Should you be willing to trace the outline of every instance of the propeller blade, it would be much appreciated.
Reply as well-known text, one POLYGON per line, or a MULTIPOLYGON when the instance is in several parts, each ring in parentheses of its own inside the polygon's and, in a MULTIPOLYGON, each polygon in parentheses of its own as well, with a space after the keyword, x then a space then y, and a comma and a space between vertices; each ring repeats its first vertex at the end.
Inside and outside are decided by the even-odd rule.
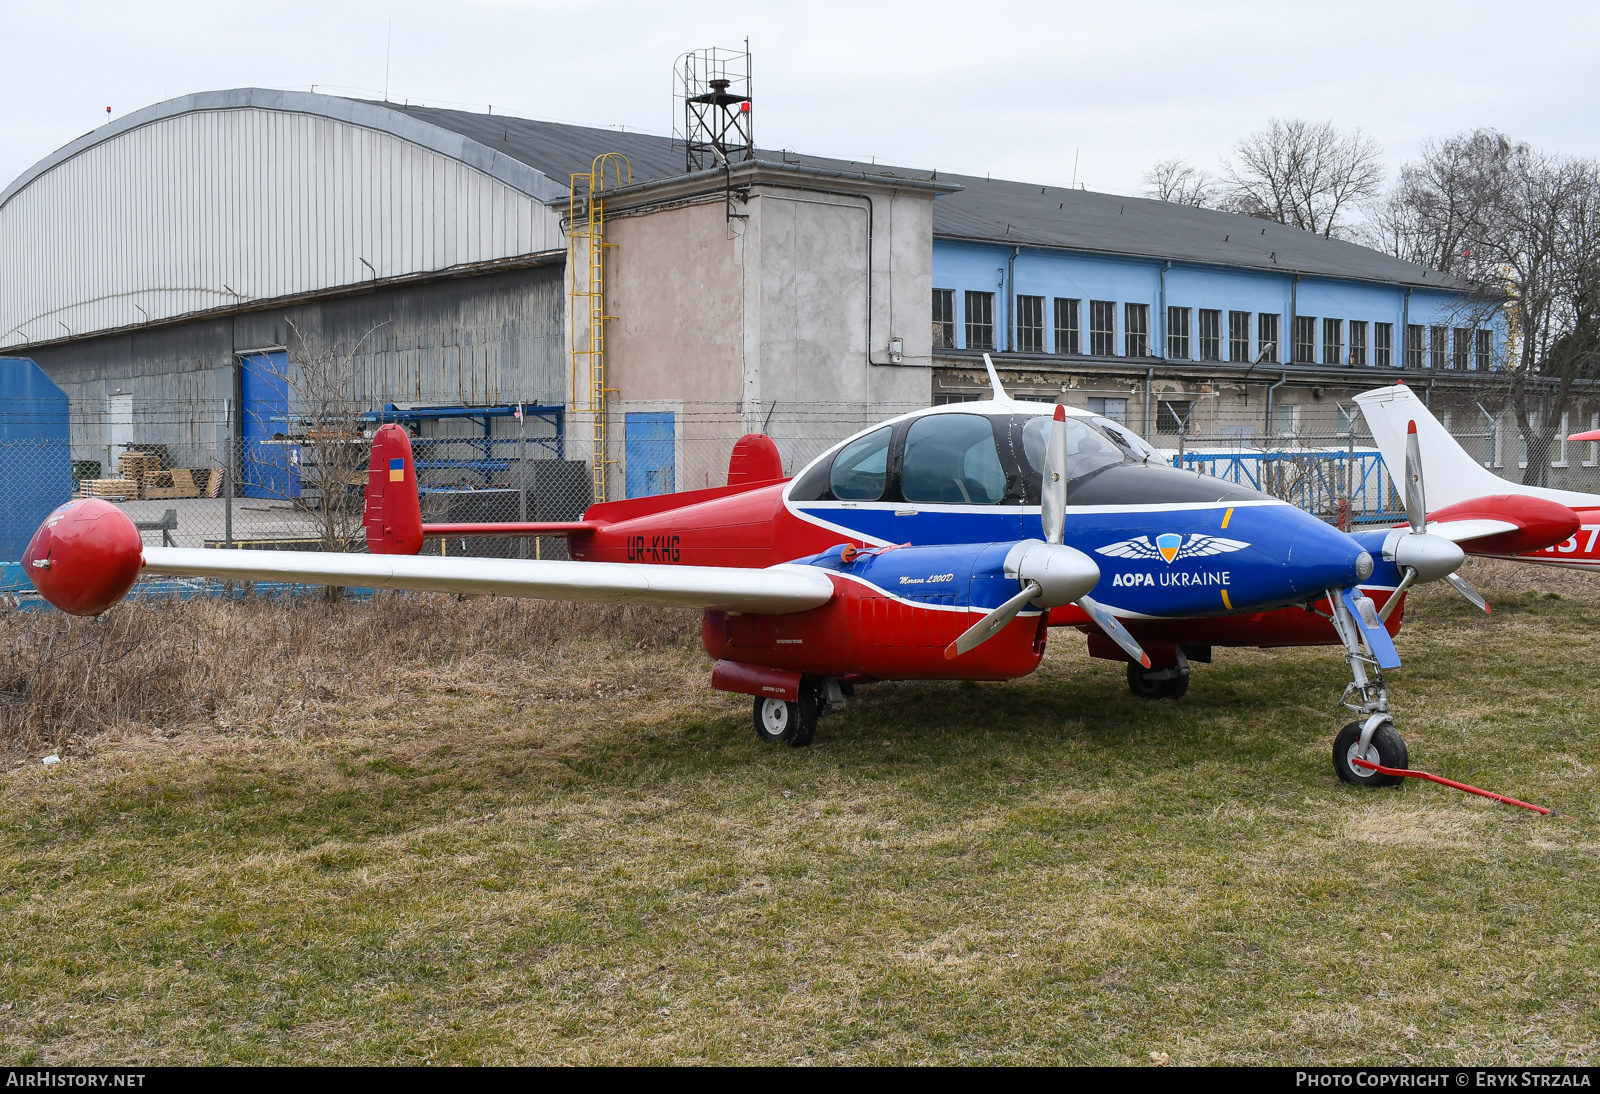
POLYGON ((1134 660, 1146 668, 1152 667, 1149 658, 1126 628, 1102 605, 1085 595, 1075 603, 1086 612, 1094 622, 1134 660))
POLYGON ((1444 579, 1462 595, 1480 609, 1487 613, 1493 611, 1485 600, 1469 582, 1455 573, 1451 573, 1444 579))
POLYGON ((1402 596, 1416 580, 1419 572, 1413 567, 1406 567, 1400 582, 1378 613, 1379 620, 1385 623, 1400 601, 1402 596))
POLYGON ((1067 485, 1065 473, 1066 463, 1066 432, 1064 407, 1058 404, 1049 431, 1045 454, 1045 463, 1041 493, 1041 517, 1045 541, 1050 544, 1059 545, 1063 543, 1067 485))
POLYGON ((1420 449, 1415 420, 1409 422, 1406 443, 1405 492, 1405 504, 1409 524, 1413 533, 1423 533, 1427 522, 1420 449))
POLYGON ((970 627, 945 649, 945 659, 953 659, 969 652, 1002 630, 1027 603, 1039 595, 1042 590, 1040 584, 1031 580, 1024 583, 1021 591, 1001 605, 991 611, 970 627))

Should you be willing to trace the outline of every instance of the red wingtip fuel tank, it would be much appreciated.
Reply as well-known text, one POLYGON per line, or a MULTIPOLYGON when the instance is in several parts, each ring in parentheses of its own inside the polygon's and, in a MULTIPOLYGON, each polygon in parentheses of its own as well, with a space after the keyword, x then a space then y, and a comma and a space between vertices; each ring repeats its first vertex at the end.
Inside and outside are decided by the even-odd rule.
POLYGON ((82 499, 67 503, 52 512, 34 535, 22 560, 26 571, 38 592, 50 603, 66 613, 83 616, 99 615, 124 597, 137 578, 143 563, 143 541, 134 523, 117 507, 99 499, 82 499))
POLYGON ((374 554, 398 554, 415 555, 420 551, 424 538, 414 460, 408 434, 403 427, 392 423, 383 425, 376 431, 372 446, 363 522, 369 551, 374 554))
POLYGON ((1530 495, 1510 494, 1477 498, 1444 507, 1429 514, 1429 521, 1446 522, 1479 519, 1495 520, 1516 525, 1516 530, 1460 542, 1462 549, 1469 554, 1486 555, 1516 555, 1529 554, 1564 542, 1579 533, 1581 521, 1577 513, 1569 507, 1550 500, 1530 495))

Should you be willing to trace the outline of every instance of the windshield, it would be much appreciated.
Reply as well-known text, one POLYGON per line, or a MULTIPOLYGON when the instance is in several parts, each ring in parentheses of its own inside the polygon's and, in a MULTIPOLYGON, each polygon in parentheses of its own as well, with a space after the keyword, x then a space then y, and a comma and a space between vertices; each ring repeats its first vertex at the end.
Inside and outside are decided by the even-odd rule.
MULTIPOLYGON (((1082 419, 1069 416, 1065 419, 1066 435, 1066 457, 1065 478, 1070 481, 1081 478, 1102 468, 1124 462, 1126 453, 1093 429, 1082 419)), ((1041 475, 1044 470, 1046 441, 1052 420, 1050 416, 1040 415, 1030 419, 1023 428, 1023 445, 1025 457, 1033 473, 1041 475)))

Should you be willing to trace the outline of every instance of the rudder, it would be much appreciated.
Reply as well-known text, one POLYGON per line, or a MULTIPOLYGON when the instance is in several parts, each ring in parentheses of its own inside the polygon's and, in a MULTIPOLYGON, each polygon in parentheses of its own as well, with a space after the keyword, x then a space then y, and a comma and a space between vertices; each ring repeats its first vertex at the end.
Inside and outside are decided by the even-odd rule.
POLYGON ((423 535, 418 486, 409 435, 403 427, 395 424, 386 424, 379 427, 373 438, 363 521, 369 553, 417 555, 423 543, 423 535))

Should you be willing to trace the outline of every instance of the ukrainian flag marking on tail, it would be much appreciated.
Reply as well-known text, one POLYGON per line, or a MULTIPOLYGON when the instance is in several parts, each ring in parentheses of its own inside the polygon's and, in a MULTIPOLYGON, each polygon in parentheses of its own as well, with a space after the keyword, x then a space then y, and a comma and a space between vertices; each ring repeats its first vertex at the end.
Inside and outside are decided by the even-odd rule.
POLYGON ((389 481, 394 482, 404 481, 405 475, 405 462, 403 458, 391 458, 389 462, 389 481))

